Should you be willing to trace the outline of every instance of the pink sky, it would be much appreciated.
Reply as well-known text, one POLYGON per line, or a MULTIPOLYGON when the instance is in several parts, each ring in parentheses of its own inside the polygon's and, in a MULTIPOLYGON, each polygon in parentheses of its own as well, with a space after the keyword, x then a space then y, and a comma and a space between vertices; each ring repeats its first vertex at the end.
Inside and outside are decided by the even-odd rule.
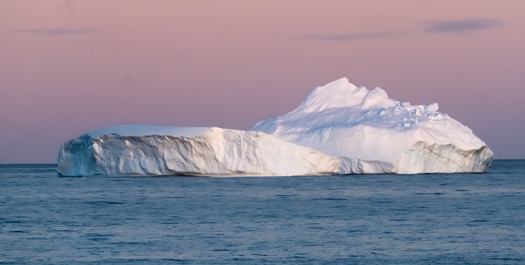
POLYGON ((496 158, 525 158, 525 39, 525 1, 392 1, 388 0, 356 1, 310 1, 304 0, 252 1, 94 0, 86 1, 32 0, 1 0, 0 5, 0 163, 54 163, 61 143, 97 127, 127 123, 182 126, 214 126, 247 130, 260 120, 285 113, 295 108, 312 88, 346 76, 351 82, 369 88, 380 86, 394 99, 419 104, 439 103, 440 110, 468 126, 495 152, 496 158))

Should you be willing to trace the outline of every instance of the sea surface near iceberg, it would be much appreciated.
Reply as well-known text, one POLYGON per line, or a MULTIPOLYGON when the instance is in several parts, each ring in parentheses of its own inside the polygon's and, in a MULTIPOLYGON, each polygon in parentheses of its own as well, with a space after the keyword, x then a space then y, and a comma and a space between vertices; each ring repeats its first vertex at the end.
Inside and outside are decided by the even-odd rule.
POLYGON ((56 165, 0 165, 0 264, 525 264, 525 160, 495 160, 486 174, 362 175, 318 177, 266 177, 222 178, 194 177, 99 177, 75 178, 57 177, 56 165))

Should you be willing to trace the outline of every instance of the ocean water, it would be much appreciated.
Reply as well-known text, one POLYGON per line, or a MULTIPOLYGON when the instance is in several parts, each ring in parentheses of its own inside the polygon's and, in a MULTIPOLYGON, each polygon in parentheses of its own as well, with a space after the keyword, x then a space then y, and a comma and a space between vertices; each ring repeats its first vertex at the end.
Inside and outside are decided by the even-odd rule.
POLYGON ((163 177, 104 177, 70 178, 56 176, 56 165, 0 165, 0 264, 525 264, 525 160, 495 160, 488 173, 478 174, 362 175, 319 177, 257 177, 253 178, 163 177))

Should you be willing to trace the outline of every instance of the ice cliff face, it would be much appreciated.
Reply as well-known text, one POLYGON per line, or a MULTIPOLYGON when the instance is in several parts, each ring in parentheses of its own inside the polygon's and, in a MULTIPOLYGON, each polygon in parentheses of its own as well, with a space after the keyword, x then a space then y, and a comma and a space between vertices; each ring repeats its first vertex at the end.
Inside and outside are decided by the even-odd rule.
POLYGON ((348 159, 358 158, 367 161, 369 165, 375 161, 382 161, 382 167, 363 167, 362 173, 375 173, 379 170, 390 173, 476 172, 483 172, 490 164, 493 154, 486 144, 473 134, 470 129, 447 115, 438 112, 438 104, 415 106, 389 99, 385 91, 377 87, 370 91, 363 87, 356 87, 344 78, 314 89, 297 109, 284 115, 259 122, 251 130, 264 132, 290 142, 317 150, 329 155, 342 157, 342 167, 340 173, 354 173, 348 159))
POLYGON ((174 175, 178 174, 222 176, 273 176, 318 175, 331 174, 337 171, 340 165, 339 160, 314 150, 287 142, 261 132, 232 130, 217 128, 194 128, 139 126, 113 126, 90 132, 63 144, 58 157, 58 173, 65 176, 118 175, 174 175))
POLYGON ((178 174, 220 176, 275 176, 386 173, 412 174, 417 173, 429 173, 484 172, 492 162, 493 152, 470 129, 443 113, 439 113, 437 104, 415 106, 390 99, 384 90, 377 88, 370 91, 363 87, 356 87, 343 78, 313 90, 298 108, 289 113, 257 123, 251 131, 244 131, 207 127, 200 128, 143 126, 115 126, 98 129, 64 143, 59 151, 58 164, 58 173, 67 176, 112 175, 174 175, 178 174))

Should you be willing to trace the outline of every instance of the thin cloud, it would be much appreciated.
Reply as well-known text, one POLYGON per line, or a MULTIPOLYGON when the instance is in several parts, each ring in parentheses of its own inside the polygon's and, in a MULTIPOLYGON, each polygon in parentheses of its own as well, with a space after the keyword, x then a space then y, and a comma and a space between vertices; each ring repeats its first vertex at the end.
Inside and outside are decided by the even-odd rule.
POLYGON ((453 20, 431 21, 423 22, 425 25, 424 29, 416 32, 379 32, 363 34, 348 33, 342 34, 317 34, 313 33, 309 34, 304 34, 300 36, 301 39, 337 42, 367 40, 385 38, 399 37, 429 33, 445 33, 468 34, 477 31, 497 28, 505 26, 504 21, 495 19, 474 19, 472 20, 453 20))
POLYGON ((475 31, 490 29, 504 26, 504 22, 500 20, 492 19, 475 19, 473 20, 460 20, 438 21, 433 21, 425 22, 426 26, 424 31, 427 33, 469 33, 475 31))
POLYGON ((40 35, 56 36, 77 35, 83 35, 98 34, 101 32, 95 29, 86 29, 64 28, 58 28, 56 29, 31 29, 15 30, 11 32, 19 34, 40 35))
POLYGON ((330 41, 346 41, 367 40, 380 38, 395 37, 408 35, 408 33, 390 32, 374 32, 376 33, 362 34, 350 34, 352 33, 344 34, 305 34, 300 36, 300 38, 305 39, 313 40, 330 41))

